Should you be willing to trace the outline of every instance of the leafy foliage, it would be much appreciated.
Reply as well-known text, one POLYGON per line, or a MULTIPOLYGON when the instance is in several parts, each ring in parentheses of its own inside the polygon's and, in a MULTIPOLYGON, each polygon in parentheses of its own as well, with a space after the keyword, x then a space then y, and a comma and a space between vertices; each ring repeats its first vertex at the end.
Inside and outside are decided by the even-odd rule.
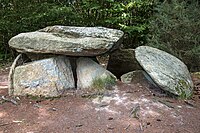
POLYGON ((125 48, 136 47, 136 46, 144 44, 146 41, 145 35, 148 33, 148 19, 151 15, 154 4, 154 0, 125 0, 127 1, 119 0, 107 0, 103 1, 99 0, 82 0, 74 5, 77 13, 81 19, 82 20, 83 20, 81 25, 88 26, 102 26, 114 28, 123 30, 125 33, 125 38, 123 43, 125 48))
POLYGON ((200 15, 200 10, 199 6, 200 6, 199 2, 196 0, 188 0, 184 1, 176 0, 172 0, 170 1, 165 1, 162 3, 158 4, 158 5, 155 9, 155 13, 153 16, 152 20, 150 22, 150 31, 149 36, 148 45, 159 48, 172 54, 176 56, 184 61, 191 71, 195 71, 200 70, 200 15))
POLYGON ((14 55, 14 52, 8 46, 8 42, 10 38, 22 32, 34 31, 50 25, 63 25, 86 26, 101 26, 119 29, 123 30, 125 33, 123 44, 123 48, 134 48, 138 46, 146 44, 147 40, 147 33, 148 35, 148 45, 162 49, 180 58, 189 66, 190 70, 200 70, 200 9, 198 0, 189 0, 183 1, 179 0, 159 0, 164 2, 156 3, 158 0, 125 0, 127 1, 119 0, 68 0, 36 0, 32 1, 26 0, 0 0, 0 61, 14 55), (153 17, 152 18, 149 24, 149 17, 153 17))
POLYGON ((67 3, 59 3, 52 0, 40 0, 36 1, 20 0, 15 0, 11 1, 7 0, 0 0, 0 51, 0 59, 6 59, 7 57, 7 53, 14 53, 9 49, 8 44, 8 42, 11 37, 16 35, 22 32, 34 31, 47 26, 50 25, 59 25, 72 24, 73 26, 74 21, 75 21, 73 17, 75 16, 72 10, 72 8, 65 5, 67 3))
POLYGON ((4 59, 7 58, 8 53, 13 53, 9 48, 7 43, 11 37, 16 35, 22 32, 34 31, 47 26, 52 25, 63 25, 86 26, 102 26, 124 30, 125 34, 124 47, 135 47, 144 44, 146 40, 146 35, 148 32, 148 18, 152 15, 153 0, 125 0, 127 1, 119 0, 66 0, 36 0, 32 1, 26 0, 0 0, 0 59, 4 59))
POLYGON ((110 90, 110 87, 114 86, 116 83, 116 79, 114 77, 108 76, 106 77, 101 77, 93 80, 93 84, 91 85, 95 88, 92 88, 99 91, 102 91, 109 88, 110 90))

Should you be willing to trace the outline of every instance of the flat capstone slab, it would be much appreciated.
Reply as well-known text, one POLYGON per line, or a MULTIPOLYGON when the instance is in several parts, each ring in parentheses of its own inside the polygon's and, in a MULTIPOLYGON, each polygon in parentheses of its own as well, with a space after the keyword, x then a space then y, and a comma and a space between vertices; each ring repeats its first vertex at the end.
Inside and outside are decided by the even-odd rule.
POLYGON ((103 54, 109 51, 113 51, 119 47, 122 41, 124 33, 120 30, 113 29, 102 27, 84 27, 64 26, 50 26, 43 29, 33 32, 22 33, 10 39, 9 44, 9 46, 15 49, 19 52, 26 53, 40 53, 61 54, 73 56, 95 56, 103 54))

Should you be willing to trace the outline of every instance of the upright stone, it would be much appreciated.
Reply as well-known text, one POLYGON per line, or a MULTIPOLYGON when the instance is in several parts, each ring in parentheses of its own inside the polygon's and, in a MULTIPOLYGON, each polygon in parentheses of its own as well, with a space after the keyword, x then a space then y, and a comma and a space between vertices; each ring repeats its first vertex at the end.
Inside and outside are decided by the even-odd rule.
POLYGON ((15 48, 18 52, 27 53, 36 53, 57 54, 61 54, 75 56, 93 56, 100 55, 118 48, 122 42, 123 32, 119 30, 102 27, 83 27, 61 26, 51 26, 34 32, 22 33, 10 39, 9 43, 10 47, 15 48))
POLYGON ((46 59, 45 59, 33 62, 20 66, 16 67, 14 71, 13 80, 14 91, 13 94, 16 95, 23 95, 21 96, 27 95, 38 96, 51 97, 55 97, 60 95, 64 92, 63 91, 71 88, 75 88, 75 85, 70 63, 68 58, 64 56, 60 56, 52 58, 46 59))
POLYGON ((136 59, 135 58, 135 50, 133 49, 121 49, 117 50, 111 53, 110 56, 108 64, 107 69, 119 78, 124 74, 131 71, 140 70, 142 69, 139 65, 136 59))
POLYGON ((147 46, 141 46, 136 48, 135 52, 136 56, 136 58, 142 67, 155 82, 158 86, 164 90, 183 98, 187 98, 191 97, 193 88, 193 81, 192 83, 191 77, 186 65, 181 61, 177 58, 165 52, 158 49, 147 46))
POLYGON ((77 88, 82 89, 95 89, 99 90, 108 88, 113 86, 114 84, 115 86, 116 78, 112 73, 108 71, 104 68, 92 60, 93 59, 88 58, 84 58, 82 57, 77 60, 77 80, 78 78, 77 84, 77 88))

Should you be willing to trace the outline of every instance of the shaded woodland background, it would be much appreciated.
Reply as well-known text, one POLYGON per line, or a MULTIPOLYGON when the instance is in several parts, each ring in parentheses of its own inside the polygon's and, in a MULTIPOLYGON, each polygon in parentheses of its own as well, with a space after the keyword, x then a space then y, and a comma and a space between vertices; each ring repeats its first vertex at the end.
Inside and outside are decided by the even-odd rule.
POLYGON ((134 48, 141 45, 148 45, 159 48, 172 54, 184 61, 188 67, 190 71, 200 71, 200 11, 199 0, 125 0, 127 1, 121 0, 30 0, 0 0, 0 62, 6 61, 15 57, 17 53, 8 47, 8 42, 10 38, 22 32, 28 32, 33 31, 52 25, 81 26, 101 26, 119 29, 125 31, 125 37, 122 48, 134 48))

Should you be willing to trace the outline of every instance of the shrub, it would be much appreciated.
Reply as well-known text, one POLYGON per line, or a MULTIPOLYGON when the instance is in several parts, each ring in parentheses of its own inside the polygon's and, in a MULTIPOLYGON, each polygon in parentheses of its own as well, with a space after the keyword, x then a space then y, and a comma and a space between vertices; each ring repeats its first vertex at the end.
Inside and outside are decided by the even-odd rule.
POLYGON ((185 0, 187 1, 175 0, 167 1, 165 0, 165 1, 161 3, 155 8, 155 12, 150 22, 150 30, 148 42, 148 45, 161 49, 170 53, 183 60, 191 71, 199 71, 200 69, 200 17, 200 13, 199 2, 196 0, 185 0))

